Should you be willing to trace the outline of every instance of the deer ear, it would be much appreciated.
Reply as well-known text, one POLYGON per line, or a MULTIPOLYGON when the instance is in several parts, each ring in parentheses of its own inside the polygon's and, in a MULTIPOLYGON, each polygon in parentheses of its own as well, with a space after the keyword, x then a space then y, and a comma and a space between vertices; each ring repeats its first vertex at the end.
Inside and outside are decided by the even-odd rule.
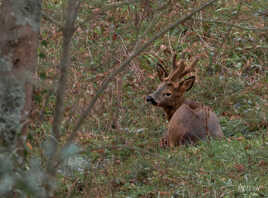
POLYGON ((181 82, 180 81, 179 88, 184 91, 189 91, 192 87, 195 81, 195 76, 192 76, 188 78, 181 82))
POLYGON ((161 82, 162 81, 163 81, 164 78, 167 77, 167 73, 163 66, 159 63, 157 63, 157 70, 158 76, 161 82))

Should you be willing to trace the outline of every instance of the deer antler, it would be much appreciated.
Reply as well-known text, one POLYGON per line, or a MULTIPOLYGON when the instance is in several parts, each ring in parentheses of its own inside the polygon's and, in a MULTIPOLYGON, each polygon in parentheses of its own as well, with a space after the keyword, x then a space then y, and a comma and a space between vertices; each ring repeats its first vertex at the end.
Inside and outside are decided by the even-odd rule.
POLYGON ((199 59, 200 58, 195 58, 188 68, 186 70, 185 68, 185 64, 183 58, 177 65, 176 60, 176 55, 174 55, 173 60, 173 67, 177 66, 176 67, 176 69, 172 72, 171 72, 167 78, 164 79, 167 80, 174 81, 179 80, 187 74, 193 71, 193 67, 195 66, 199 59))
POLYGON ((168 76, 168 72, 163 65, 164 65, 164 63, 157 55, 153 56, 158 60, 157 67, 156 67, 158 75, 161 81, 168 76))
POLYGON ((195 70, 193 69, 197 62, 198 62, 199 58, 195 58, 187 69, 182 72, 180 72, 179 79, 180 79, 186 75, 187 74, 195 70))
POLYGON ((176 58, 177 60, 177 54, 174 54, 173 59, 173 69, 174 71, 177 67, 176 58))

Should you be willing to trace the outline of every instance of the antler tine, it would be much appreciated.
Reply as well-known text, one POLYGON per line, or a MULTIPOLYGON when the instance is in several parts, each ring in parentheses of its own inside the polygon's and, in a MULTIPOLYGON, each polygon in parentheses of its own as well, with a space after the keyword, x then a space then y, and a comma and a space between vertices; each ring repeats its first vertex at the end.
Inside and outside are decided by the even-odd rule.
POLYGON ((180 74, 178 78, 180 79, 186 75, 187 74, 193 71, 191 69, 190 67, 189 69, 187 69, 183 72, 180 74))
POLYGON ((190 66, 190 68, 192 68, 196 65, 199 60, 199 57, 195 57, 190 66))
MULTIPOLYGON (((173 72, 171 72, 168 76, 168 73, 164 67, 160 64, 158 64, 158 66, 164 73, 165 78, 162 80, 167 80, 174 81, 179 80, 185 76, 187 74, 193 71, 193 67, 195 66, 199 59, 199 57, 197 57, 195 58, 187 69, 185 69, 186 66, 184 62, 184 61, 183 57, 178 64, 177 64, 176 60, 177 56, 176 53, 173 57, 173 72)), ((158 57, 156 58, 160 61, 158 62, 162 62, 158 57)), ((184 53, 183 51, 182 56, 184 56, 185 51, 184 53)))
POLYGON ((186 49, 182 51, 181 54, 181 59, 184 59, 186 55, 187 49, 186 49))
POLYGON ((196 65, 199 60, 199 59, 197 56, 192 62, 189 68, 184 71, 181 73, 180 72, 179 78, 181 78, 187 74, 195 70, 192 68, 196 65))
POLYGON ((185 52, 182 52, 182 56, 180 62, 177 64, 176 58, 177 60, 177 55, 176 53, 173 57, 173 68, 174 72, 177 68, 181 68, 180 71, 181 73, 184 69, 184 60, 185 52))
POLYGON ((178 65, 178 73, 182 73, 185 69, 185 63, 183 58, 182 61, 181 59, 178 65))
MULTIPOLYGON (((185 68, 185 61, 184 63, 186 52, 187 52, 187 48, 186 50, 182 51, 181 55, 181 59, 177 67, 179 68, 178 73, 178 74, 182 74, 180 73, 184 72, 185 68)), ((181 78, 180 76, 179 78, 181 78)))
POLYGON ((176 60, 177 56, 176 53, 173 57, 173 72, 171 72, 167 78, 167 80, 175 81, 180 75, 183 71, 184 71, 185 67, 184 59, 180 60, 181 61, 177 64, 176 60))
POLYGON ((177 55, 178 54, 174 54, 173 59, 173 69, 174 71, 177 67, 176 63, 177 55))

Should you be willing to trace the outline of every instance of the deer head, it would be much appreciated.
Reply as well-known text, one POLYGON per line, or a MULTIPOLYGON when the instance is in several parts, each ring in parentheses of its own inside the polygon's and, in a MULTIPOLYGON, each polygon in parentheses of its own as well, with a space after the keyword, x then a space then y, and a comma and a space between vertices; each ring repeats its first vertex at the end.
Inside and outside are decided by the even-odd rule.
POLYGON ((195 59, 187 69, 183 59, 177 63, 176 59, 176 55, 174 55, 173 60, 173 71, 168 74, 167 70, 160 64, 157 65, 158 76, 161 82, 156 91, 155 91, 146 98, 147 102, 152 104, 163 108, 167 114, 169 120, 175 111, 184 103, 184 93, 192 88, 195 80, 195 76, 191 76, 185 79, 183 79, 184 76, 193 71, 193 66, 197 63, 198 59, 195 59))

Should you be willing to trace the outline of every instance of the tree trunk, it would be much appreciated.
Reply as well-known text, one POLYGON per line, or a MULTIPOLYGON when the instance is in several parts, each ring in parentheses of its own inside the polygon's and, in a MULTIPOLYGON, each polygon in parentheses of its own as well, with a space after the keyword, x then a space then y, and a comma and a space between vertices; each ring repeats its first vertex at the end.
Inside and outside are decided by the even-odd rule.
POLYGON ((18 132, 22 130, 22 134, 26 137, 26 126, 25 124, 28 116, 31 110, 32 94, 32 83, 33 71, 37 64, 37 55, 38 39, 40 28, 41 0, 3 0, 0 10, 0 28, 1 26, 0 35, 0 135, 5 143, 12 144, 13 143, 18 132))

